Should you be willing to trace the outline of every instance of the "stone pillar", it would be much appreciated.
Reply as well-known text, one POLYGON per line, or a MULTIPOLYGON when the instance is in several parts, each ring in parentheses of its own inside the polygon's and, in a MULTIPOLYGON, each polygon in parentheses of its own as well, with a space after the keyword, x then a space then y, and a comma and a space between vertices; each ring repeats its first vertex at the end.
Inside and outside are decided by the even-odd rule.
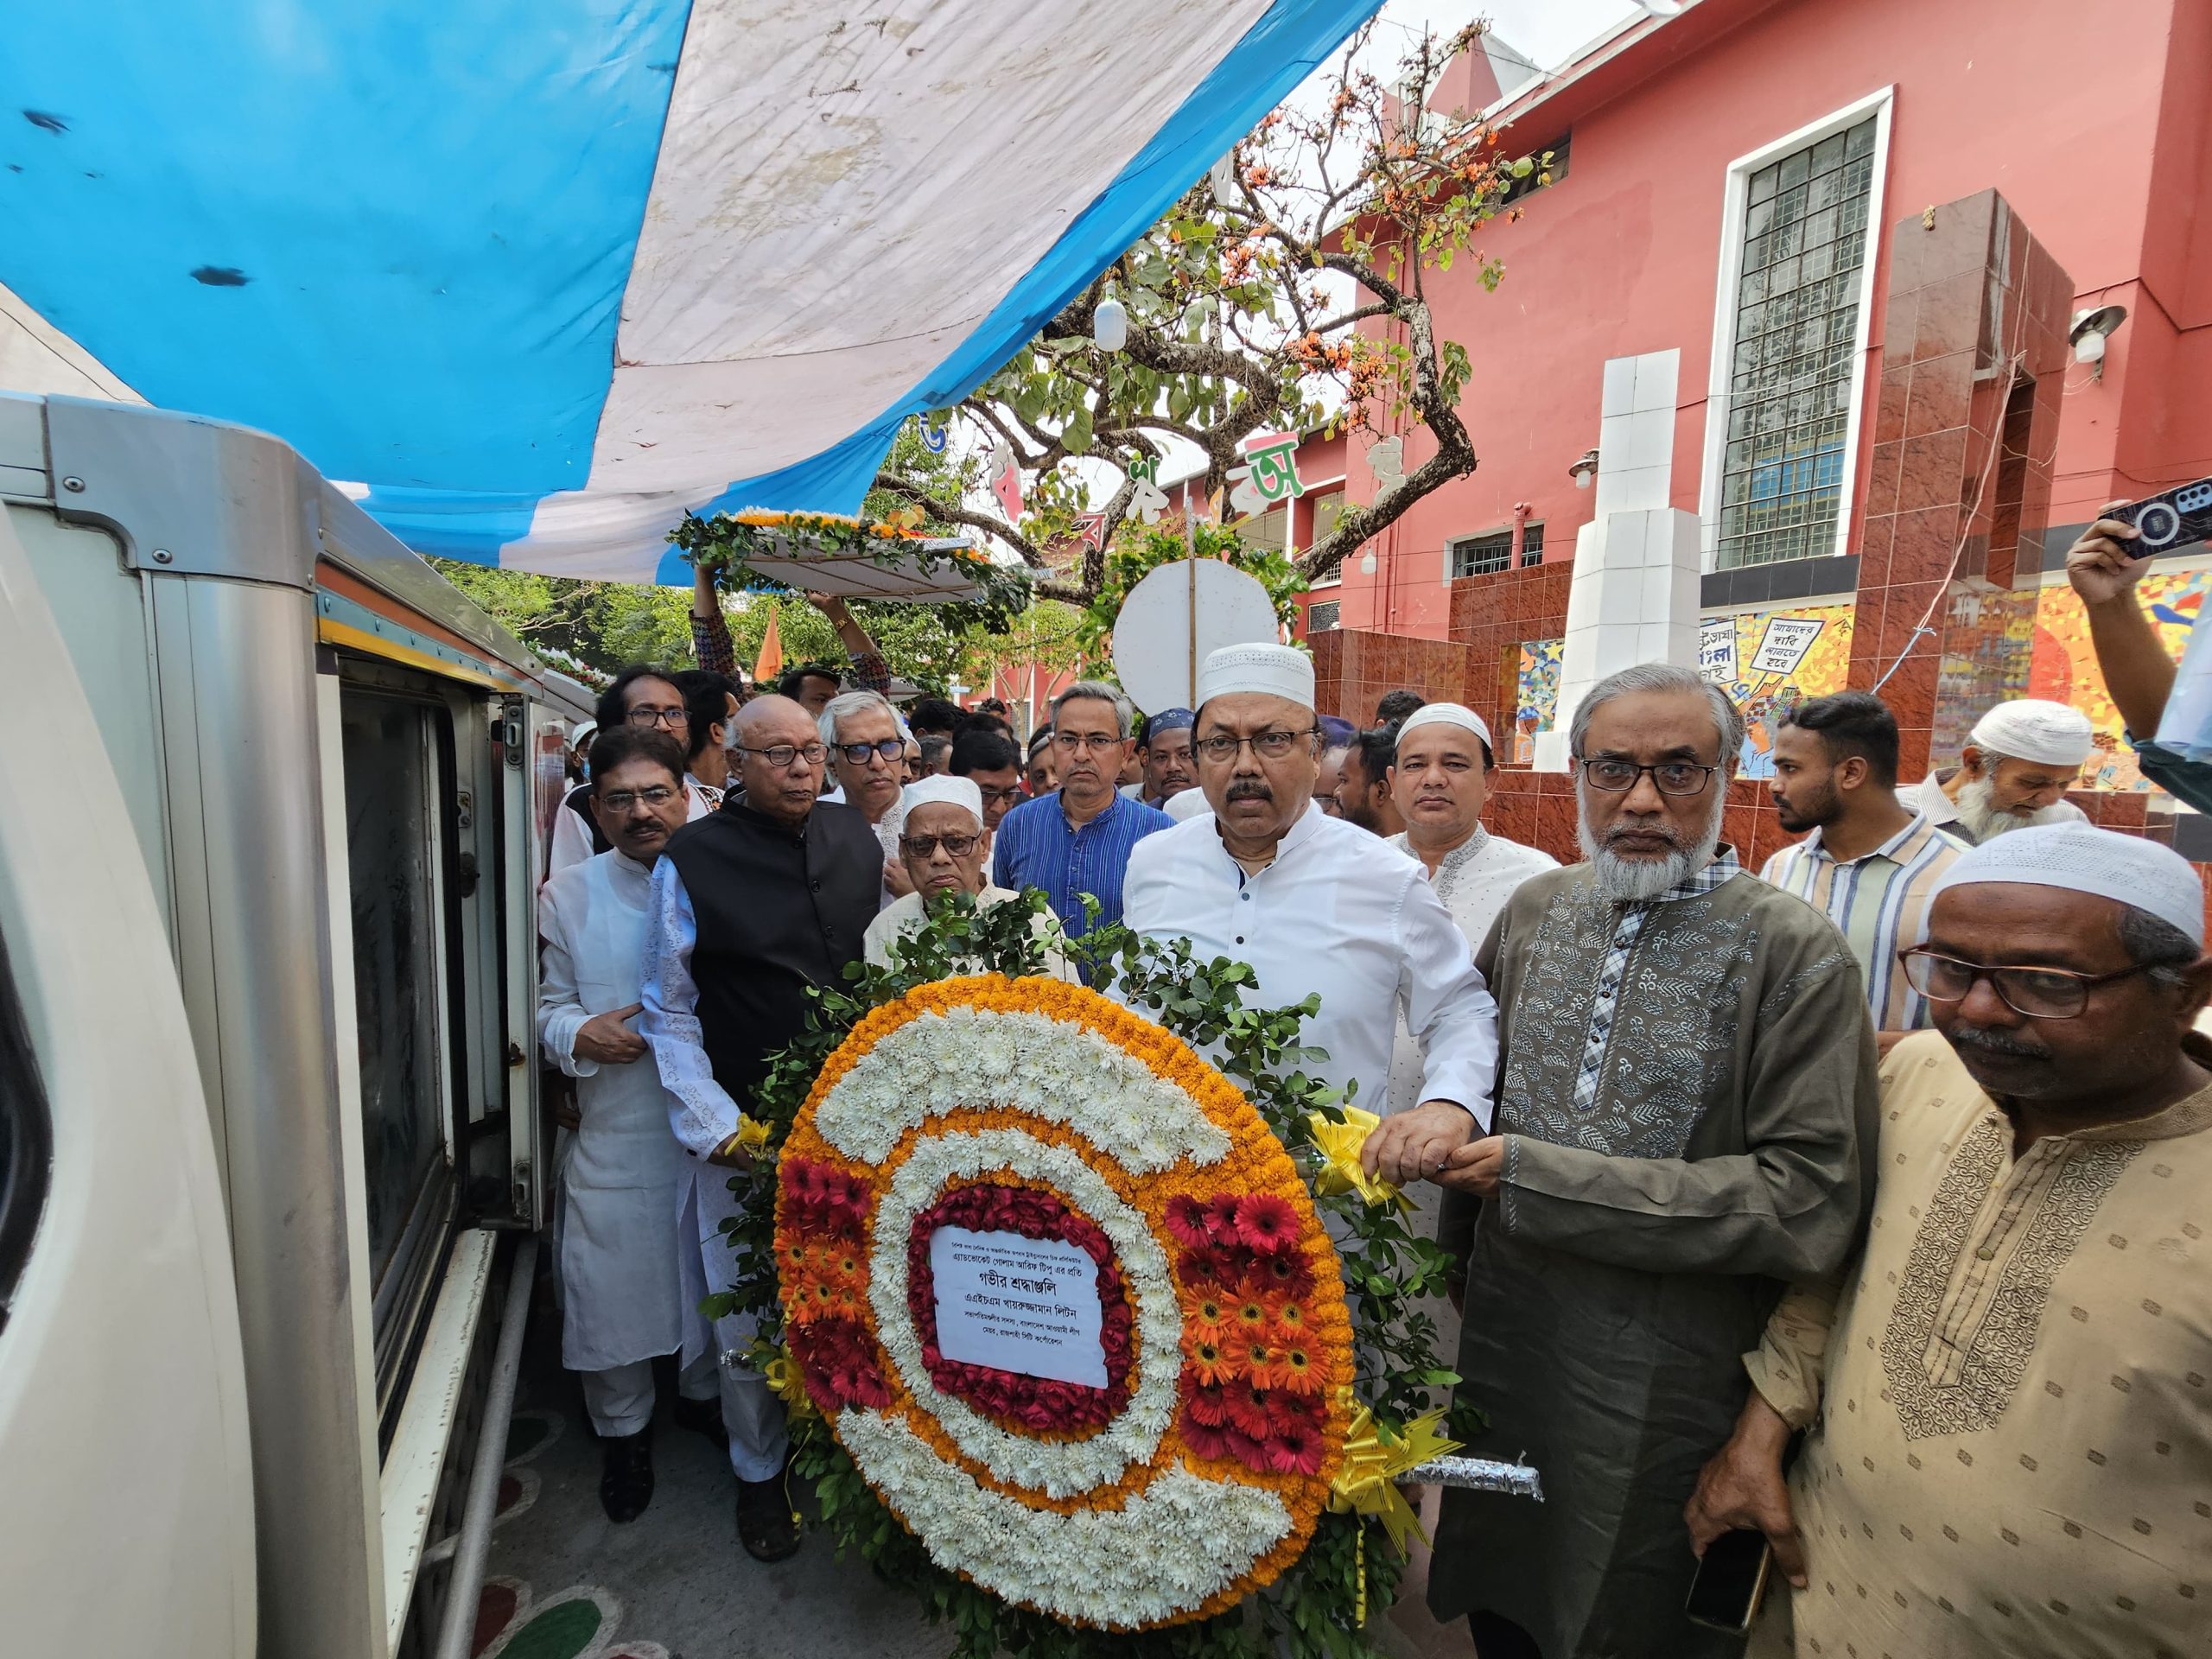
POLYGON ((1698 517, 1669 506, 1680 351, 1670 350, 1605 363, 1594 518, 1576 537, 1561 659, 1560 686, 1554 730, 1537 736, 1535 765, 1539 771, 1565 771, 1568 761, 1568 728, 1574 709, 1591 686, 1621 668, 1656 661, 1695 668, 1700 619, 1700 558, 1698 517))
POLYGON ((2015 589, 2017 549, 2038 543, 2046 524, 2073 291, 2071 281, 1993 189, 1908 216, 1891 228, 1880 390, 1874 417, 1849 684, 1879 690, 1900 724, 1900 778, 1909 782, 1954 761, 1963 733, 1991 702, 2025 694, 2037 572, 2015 589))

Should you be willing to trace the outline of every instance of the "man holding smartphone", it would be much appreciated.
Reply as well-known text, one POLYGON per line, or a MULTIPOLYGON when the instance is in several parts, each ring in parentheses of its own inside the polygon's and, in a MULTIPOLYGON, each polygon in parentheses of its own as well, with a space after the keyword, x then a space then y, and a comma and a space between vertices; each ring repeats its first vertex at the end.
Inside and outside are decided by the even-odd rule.
POLYGON ((2056 1659, 2060 1656, 2202 1654, 2212 1597, 2212 1388, 2203 1334, 2212 1325, 2212 1281, 2202 1267, 2212 1196, 2212 1045, 2193 1027, 2212 990, 2200 879, 2189 863, 2160 844, 2082 824, 2012 832, 1961 856, 1933 894, 1925 943, 1903 952, 1905 970, 1933 1006, 1936 1032, 1908 1035, 1882 1064, 1877 1197, 1864 1246, 1840 1275, 1793 1287, 1744 1362, 1753 1387, 1732 1438, 1705 1467, 1685 1512, 1695 1550, 1738 1549, 1746 1530, 1763 1535, 1796 1593, 1760 1626, 1761 1652, 1791 1623, 1797 1654, 2056 1659), (1792 1472, 1783 1477, 1784 1446, 1809 1431, 1792 1472))
POLYGON ((2154 741, 2177 679, 2177 670, 2137 592, 2152 562, 2133 550, 2140 534, 2133 525, 2108 517, 2099 517, 2068 550, 2068 581, 2084 604, 2094 658, 2146 779, 2201 811, 2212 811, 2212 763, 2188 759, 2154 741))

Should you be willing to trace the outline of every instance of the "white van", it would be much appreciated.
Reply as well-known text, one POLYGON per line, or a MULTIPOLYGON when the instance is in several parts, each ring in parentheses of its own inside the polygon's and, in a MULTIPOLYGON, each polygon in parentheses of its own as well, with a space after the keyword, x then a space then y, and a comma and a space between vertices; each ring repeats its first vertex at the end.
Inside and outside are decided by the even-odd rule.
POLYGON ((456 1626, 473 1611, 548 1175, 532 1046, 537 884, 569 722, 588 716, 586 689, 555 674, 280 442, 238 427, 118 403, 0 395, 0 1592, 10 1652, 200 1659, 372 1659, 432 1649, 452 1579, 456 1626))

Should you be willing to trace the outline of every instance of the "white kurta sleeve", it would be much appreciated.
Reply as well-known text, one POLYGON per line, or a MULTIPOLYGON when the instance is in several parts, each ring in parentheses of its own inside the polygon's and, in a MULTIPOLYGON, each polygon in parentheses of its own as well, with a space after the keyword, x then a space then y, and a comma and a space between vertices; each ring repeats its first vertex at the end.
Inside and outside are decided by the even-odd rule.
POLYGON ((537 1021, 539 1041, 545 1057, 571 1077, 594 1076, 599 1069, 597 1062, 575 1055, 575 1036, 591 1016, 581 1005, 574 960, 569 947, 568 922, 560 911, 556 895, 549 884, 540 900, 540 929, 543 944, 537 1021))
POLYGON ((1401 992, 1409 1031, 1419 1039, 1424 1061, 1421 1101, 1447 1100, 1468 1109, 1485 1134, 1491 1126, 1494 1077, 1497 1062, 1497 1006, 1471 958, 1467 941, 1428 882, 1417 874, 1410 876, 1398 911, 1402 953, 1401 992))
POLYGON ((591 827, 580 813, 564 803, 555 812, 547 859, 546 875, 548 880, 563 870, 594 855, 591 827))
POLYGON ((714 1153, 737 1133, 741 1114, 735 1103, 715 1079, 696 1013, 697 992, 690 965, 697 931, 690 899, 673 863, 664 856, 655 866, 650 900, 640 1000, 639 1031, 652 1050, 661 1083, 669 1094, 671 1127, 679 1143, 702 1157, 714 1153))

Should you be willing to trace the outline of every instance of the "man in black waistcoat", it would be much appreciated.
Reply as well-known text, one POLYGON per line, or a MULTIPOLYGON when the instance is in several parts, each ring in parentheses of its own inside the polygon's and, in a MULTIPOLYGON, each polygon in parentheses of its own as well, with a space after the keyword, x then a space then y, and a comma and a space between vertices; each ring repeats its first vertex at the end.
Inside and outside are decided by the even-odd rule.
MULTIPOLYGON (((817 802, 826 755, 814 722, 792 699, 768 696, 743 707, 738 717, 742 793, 671 836, 654 874, 639 1027, 654 1053, 677 1138, 691 1155, 689 1189, 681 1199, 692 1216, 701 1250, 683 1265, 698 1270, 698 1297, 728 1287, 734 1260, 717 1224, 736 1209, 730 1180, 748 1179, 739 1119, 773 1055, 802 1032, 809 986, 839 987, 844 967, 862 958, 865 930, 880 908, 883 859, 879 842, 859 810, 817 802)), ((731 1363, 752 1338, 751 1320, 731 1317, 687 1332, 684 1362, 711 1348, 722 1355, 723 1418, 739 1490, 737 1520, 741 1542, 757 1560, 779 1560, 797 1550, 799 1533, 784 1478, 787 1446, 781 1407, 760 1376, 731 1363)))

